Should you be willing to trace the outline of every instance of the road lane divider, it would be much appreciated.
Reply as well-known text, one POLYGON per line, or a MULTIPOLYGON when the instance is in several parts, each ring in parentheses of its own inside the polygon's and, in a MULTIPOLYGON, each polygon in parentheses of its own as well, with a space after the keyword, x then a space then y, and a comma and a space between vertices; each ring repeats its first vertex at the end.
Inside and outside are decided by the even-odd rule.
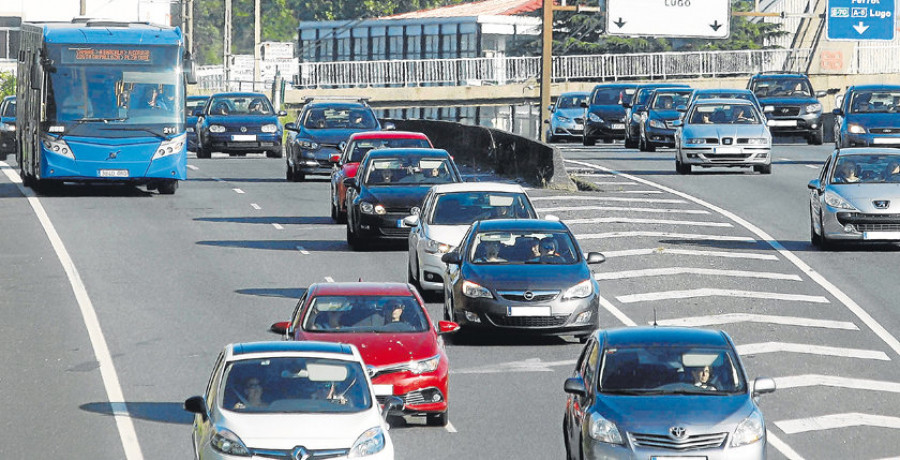
POLYGON ((537 211, 542 213, 563 212, 605 211, 659 213, 695 214, 702 215, 708 215, 710 211, 702 210, 684 209, 662 208, 653 208, 605 206, 561 206, 557 207, 536 208, 537 211))
POLYGON ((195 171, 199 170, 200 169, 196 166, 192 165, 187 165, 187 168, 192 170, 195 171))
POLYGON ((323 278, 325 279, 325 281, 329 283, 333 283, 334 281, 333 277, 327 276, 323 278))
POLYGON ((746 344, 737 346, 738 353, 743 356, 747 356, 774 353, 793 353, 810 354, 824 356, 890 361, 890 357, 882 351, 855 349, 843 347, 835 347, 806 344, 777 342, 764 342, 766 343, 746 344))
POLYGON ((615 297, 616 299, 623 303, 652 302, 650 301, 672 300, 705 297, 726 297, 749 298, 768 300, 777 300, 803 302, 818 303, 830 303, 826 297, 822 296, 777 293, 709 288, 698 288, 700 289, 666 291, 627 295, 615 297))
POLYGON ((589 234, 575 234, 577 240, 620 238, 653 237, 686 240, 723 241, 749 243, 755 243, 758 241, 750 237, 696 234, 686 234, 665 232, 645 231, 623 231, 619 232, 612 232, 589 234))
POLYGON ((664 194, 660 191, 636 190, 605 190, 602 192, 607 193, 632 194, 650 195, 657 194, 664 194))
POLYGON ((540 196, 530 197, 531 202, 552 201, 600 201, 623 202, 656 203, 657 204, 686 204, 687 202, 683 200, 677 199, 632 198, 616 197, 608 197, 581 195, 563 195, 561 196, 555 195, 553 196, 540 196))
POLYGON ((816 328, 851 330, 859 330, 858 326, 850 322, 795 317, 740 313, 731 313, 727 314, 661 320, 656 323, 660 325, 690 327, 704 327, 747 322, 816 328))
POLYGON ((233 188, 233 191, 238 194, 244 194, 245 192, 239 188, 233 188))
POLYGON ((672 220, 650 219, 643 219, 620 217, 607 217, 603 218, 566 219, 565 224, 586 224, 609 223, 647 224, 658 225, 686 225, 700 227, 708 227, 733 228, 732 224, 725 222, 714 222, 692 221, 672 220))
POLYGON ((300 246, 296 246, 296 248, 301 254, 305 255, 309 255, 311 253, 304 248, 305 247, 300 246))
POLYGON ((651 255, 683 255, 709 257, 736 258, 777 261, 777 256, 770 254, 726 251, 714 251, 698 250, 676 249, 661 247, 649 248, 626 250, 612 251, 604 251, 603 253, 606 258, 651 255))
POLYGON ((614 272, 602 272, 594 274, 594 278, 598 281, 616 280, 662 276, 694 275, 744 278, 765 279, 777 280, 802 281, 802 279, 799 275, 782 273, 716 269, 685 267, 668 267, 664 268, 660 268, 629 270, 614 272))
POLYGON ((284 228, 283 226, 278 223, 272 223, 273 227, 278 230, 283 230, 284 228))
POLYGON ((816 431, 822 431, 845 428, 856 427, 869 427, 886 428, 900 430, 900 418, 896 417, 871 414, 859 413, 844 413, 832 414, 814 417, 778 421, 774 422, 777 427, 788 434, 795 434, 816 431))

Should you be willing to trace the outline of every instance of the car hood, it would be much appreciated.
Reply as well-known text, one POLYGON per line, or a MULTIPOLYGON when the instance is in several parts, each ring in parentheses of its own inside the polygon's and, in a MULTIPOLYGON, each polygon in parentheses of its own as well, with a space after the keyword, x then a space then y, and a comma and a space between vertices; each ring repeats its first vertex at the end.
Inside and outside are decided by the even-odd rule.
POLYGON ((615 423, 621 432, 658 433, 666 433, 674 426, 683 426, 688 433, 733 432, 737 425, 753 412, 753 406, 747 394, 731 396, 683 395, 636 396, 601 395, 594 406, 601 415, 615 423))
POLYGON ((351 135, 358 132, 367 131, 378 130, 378 127, 371 129, 331 129, 303 130, 298 137, 313 140, 319 144, 336 146, 343 142, 347 141, 351 135))
POLYGON ((894 183, 867 183, 863 184, 831 184, 828 188, 833 192, 839 195, 861 212, 874 213, 900 213, 900 184, 894 183), (885 209, 881 209, 875 208, 873 201, 877 200, 886 200, 890 202, 889 207, 885 209))
POLYGON ((691 124, 684 127, 682 133, 682 138, 701 137, 705 138, 740 137, 768 137, 769 135, 765 125, 761 124, 691 124))
POLYGON ((649 113, 648 118, 654 119, 665 120, 667 121, 679 119, 681 117, 681 113, 676 110, 662 110, 654 109, 649 113))
POLYGON ((760 103, 763 107, 766 105, 802 105, 818 103, 818 100, 810 97, 778 97, 774 98, 760 98, 758 99, 760 103))
POLYGON ((382 421, 377 408, 371 408, 362 412, 350 414, 332 413, 280 414, 276 413, 258 414, 249 414, 233 412, 227 412, 227 428, 237 434, 249 448, 289 449, 299 445, 311 449, 350 448, 356 440, 365 430, 377 426, 382 426, 382 421))
POLYGON ((555 109, 554 113, 555 116, 561 116, 569 118, 579 118, 584 116, 585 112, 584 108, 574 107, 576 108, 555 109))
POLYGON ((261 126, 265 124, 278 124, 278 118, 273 115, 260 116, 246 115, 231 115, 227 116, 215 115, 208 115, 207 118, 209 124, 219 124, 227 127, 244 125, 247 126, 261 126))
POLYGON ((322 333, 304 332, 305 339, 312 340, 354 344, 359 350, 363 361, 368 365, 379 367, 386 365, 424 359, 434 356, 440 352, 432 331, 414 333, 355 333, 351 334, 337 333, 322 333))
POLYGON ((590 112, 593 113, 602 118, 621 118, 625 116, 625 109, 620 105, 592 105, 590 108, 590 112))
POLYGON ((433 184, 421 186, 412 185, 402 186, 380 186, 370 187, 366 189, 367 193, 364 199, 369 200, 381 204, 386 207, 404 207, 408 208, 416 206, 421 206, 425 196, 433 184))
POLYGON ((583 262, 571 265, 531 264, 490 265, 466 264, 467 270, 464 274, 466 279, 472 279, 486 287, 502 290, 563 290, 592 277, 588 267, 583 262))
POLYGON ((856 114, 847 114, 844 118, 847 123, 853 123, 860 124, 868 128, 879 127, 897 127, 900 134, 900 114, 896 113, 858 113, 856 114))
POLYGON ((470 225, 428 225, 426 236, 430 239, 455 247, 459 245, 470 225))

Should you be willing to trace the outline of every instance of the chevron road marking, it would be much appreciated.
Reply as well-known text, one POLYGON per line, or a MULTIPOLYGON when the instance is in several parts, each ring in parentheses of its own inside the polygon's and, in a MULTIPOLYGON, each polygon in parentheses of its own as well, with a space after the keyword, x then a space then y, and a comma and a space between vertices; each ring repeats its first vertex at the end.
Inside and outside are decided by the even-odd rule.
POLYGON ((649 248, 629 250, 613 251, 604 251, 603 253, 606 258, 646 255, 686 255, 712 257, 735 258, 740 258, 777 261, 778 259, 775 255, 741 252, 719 251, 686 250, 682 249, 672 249, 661 247, 657 248, 649 248))
POLYGON ((605 218, 566 219, 565 224, 586 224, 609 223, 655 224, 656 225, 687 225, 697 227, 712 227, 729 228, 734 227, 729 223, 671 220, 649 219, 642 219, 619 217, 609 217, 605 218))
POLYGON ((187 168, 192 170, 195 171, 199 170, 199 168, 193 165, 187 165, 187 168))
POLYGON ((564 195, 566 196, 546 196, 530 197, 532 202, 539 201, 601 201, 624 202, 658 203, 663 204, 683 204, 688 202, 678 199, 662 199, 640 198, 605 197, 581 195, 575 196, 564 195))
POLYGON ((894 417, 860 413, 840 413, 814 417, 780 421, 774 422, 781 430, 788 434, 793 434, 814 431, 820 431, 843 428, 865 426, 896 429, 900 430, 900 418, 894 417))
POLYGON ((829 303, 828 299, 822 296, 817 296, 763 292, 734 290, 705 288, 698 289, 655 292, 620 296, 616 299, 623 303, 632 303, 650 301, 668 300, 715 296, 749 298, 805 302, 820 303, 829 303))
POLYGON ((716 325, 740 323, 744 322, 763 323, 793 326, 823 328, 830 329, 859 330, 855 324, 848 322, 814 319, 795 317, 738 313, 715 315, 697 317, 691 317, 657 321, 658 325, 693 327, 704 327, 716 325))
POLYGON ((566 360, 549 362, 545 362, 538 358, 530 358, 525 360, 502 363, 492 364, 466 369, 451 369, 450 374, 486 374, 516 372, 553 372, 553 367, 557 367, 574 366, 577 360, 566 360))
POLYGON ((588 206, 573 206, 569 207, 558 207, 536 208, 537 211, 542 213, 557 212, 576 211, 580 212, 587 211, 616 211, 635 212, 658 213, 700 214, 704 215, 708 215, 709 211, 703 210, 675 209, 667 208, 645 208, 623 207, 588 206))
POLYGON ((604 193, 632 194, 641 194, 645 195, 658 194, 663 194, 663 192, 651 190, 605 190, 604 193))
POLYGON ((725 241, 752 243, 757 243, 755 239, 748 237, 715 235, 695 234, 686 234, 665 232, 645 231, 625 231, 621 232, 613 232, 575 235, 577 240, 619 238, 652 237, 691 240, 702 240, 725 241))
MULTIPOLYGON (((592 184, 599 185, 605 185, 620 186, 618 185, 627 186, 640 186, 644 185, 635 182, 629 181, 608 181, 606 182, 596 181, 592 184)), ((653 191, 658 193, 660 192, 655 190, 653 191)), ((605 176, 608 177, 613 177, 611 176, 605 176)))
POLYGON ((594 278, 599 281, 608 280, 615 280, 656 276, 671 276, 689 274, 696 275, 732 277, 797 281, 802 281, 800 275, 769 272, 760 272, 733 270, 681 267, 671 267, 669 268, 659 268, 597 273, 594 274, 594 278))
POLYGON ((823 386, 841 388, 876 391, 894 393, 900 393, 900 383, 896 382, 880 381, 874 380, 842 377, 830 375, 808 374, 803 375, 780 377, 773 378, 776 382, 776 386, 779 391, 794 388, 804 388, 818 386, 823 386))
POLYGON ((883 352, 879 351, 814 345, 794 343, 772 342, 764 342, 766 343, 746 344, 737 346, 737 350, 740 355, 745 356, 781 352, 797 353, 863 359, 890 361, 891 359, 883 352))

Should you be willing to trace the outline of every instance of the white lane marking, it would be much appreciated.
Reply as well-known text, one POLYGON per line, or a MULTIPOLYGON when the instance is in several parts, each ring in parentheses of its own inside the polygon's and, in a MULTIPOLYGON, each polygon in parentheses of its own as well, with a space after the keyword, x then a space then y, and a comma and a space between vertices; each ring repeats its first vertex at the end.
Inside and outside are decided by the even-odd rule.
POLYGON ((536 208, 536 210, 543 213, 556 212, 576 211, 580 212, 585 211, 619 211, 634 212, 657 213, 701 214, 708 215, 710 211, 702 210, 683 209, 661 208, 637 208, 631 207, 599 206, 571 206, 569 207, 558 207, 536 208))
POLYGON ((657 324, 662 325, 692 327, 706 327, 715 325, 730 324, 746 322, 775 324, 793 326, 824 328, 829 329, 859 330, 855 324, 849 322, 782 316, 736 313, 716 315, 697 317, 691 317, 657 321, 657 324))
POLYGON ((488 374, 518 372, 553 372, 553 367, 560 367, 573 366, 577 360, 566 360, 546 362, 538 358, 530 358, 525 360, 501 363, 489 364, 472 368, 464 369, 455 369, 451 370, 451 374, 488 374))
POLYGON ((304 248, 305 247, 300 246, 296 246, 296 248, 301 254, 305 255, 309 255, 311 253, 304 248))
POLYGON ((729 223, 673 220, 649 219, 642 219, 619 217, 609 217, 605 218, 566 219, 565 224, 585 224, 608 223, 622 223, 645 224, 674 225, 687 225, 697 227, 711 227, 730 228, 734 226, 729 223))
POLYGON ((807 167, 813 169, 818 169, 816 170, 820 169, 820 167, 815 165, 804 165, 807 167))
POLYGON ((612 314, 618 319, 626 326, 636 326, 637 324, 626 315, 619 309, 601 295, 600 294, 599 299, 599 304, 612 314))
POLYGON ((896 393, 900 393, 900 383, 894 382, 865 379, 851 378, 831 375, 809 374, 803 375, 778 377, 774 378, 777 390, 784 390, 794 388, 804 388, 818 386, 834 387, 839 388, 896 393))
POLYGON ((794 161, 794 160, 787 158, 783 158, 777 161, 783 161, 790 162, 794 161))
POLYGON ((735 258, 740 258, 760 260, 773 260, 777 261, 778 259, 775 255, 741 252, 715 251, 689 250, 658 247, 660 248, 648 248, 640 249, 602 252, 606 258, 646 255, 665 255, 669 254, 680 255, 688 255, 710 257, 735 258))
POLYGON ((740 355, 744 356, 774 353, 795 353, 863 359, 890 361, 890 359, 884 352, 872 350, 868 350, 839 347, 822 346, 796 343, 772 342, 767 342, 763 343, 747 344, 738 345, 737 350, 740 355))
POLYGON ((642 231, 625 231, 621 232, 613 232, 590 234, 581 234, 575 235, 577 240, 619 238, 652 237, 692 240, 705 240, 726 241, 752 243, 756 243, 755 239, 748 237, 715 235, 695 234, 687 234, 664 232, 642 231))
POLYGON ((192 170, 195 171, 199 170, 199 168, 193 165, 187 165, 187 168, 192 170))
POLYGON ((237 193, 238 194, 244 194, 245 192, 239 188, 233 188, 233 191, 237 193))
MULTIPOLYGON (((786 258, 844 305, 893 350, 900 355, 900 342, 868 313, 847 295, 804 262, 792 252, 787 250, 781 243, 756 226, 733 213, 687 194, 652 182, 642 178, 625 174, 620 174, 624 177, 641 182, 684 198, 721 214, 731 219, 759 237, 786 258)), ((603 171, 610 171, 602 166, 577 161, 566 160, 583 166, 588 166, 603 171)))
POLYGON ((687 203, 683 200, 673 199, 630 198, 614 197, 605 197, 584 195, 572 196, 567 195, 565 196, 544 196, 530 197, 531 201, 601 201, 624 202, 656 203, 663 204, 682 204, 687 203))
POLYGON ((327 276, 323 278, 325 279, 325 281, 329 283, 333 283, 334 281, 333 277, 327 276))
POLYGON ((27 199, 40 222, 65 272, 71 286, 81 313, 96 358, 99 364, 102 379, 111 409, 127 459, 132 460, 144 459, 141 449, 107 343, 94 307, 81 277, 63 242, 37 196, 29 189, 24 187, 18 174, 5 162, 0 161, 0 167, 11 182, 15 183, 19 190, 27 199))
POLYGON ((250 205, 253 209, 257 210, 261 210, 261 208, 258 204, 254 203, 251 203, 250 205))
POLYGON ((804 302, 819 303, 829 303, 828 299, 822 296, 817 296, 750 291, 704 288, 699 289, 655 292, 620 296, 616 299, 623 303, 631 303, 651 301, 683 299, 690 298, 719 296, 726 297, 753 298, 758 299, 778 300, 804 302))
POLYGON ((578 176, 583 177, 596 177, 613 178, 618 177, 614 174, 606 173, 581 173, 577 171, 573 172, 567 170, 567 173, 578 176))
POLYGON ((456 433, 458 432, 454 425, 448 421, 447 425, 445 427, 446 431, 447 431, 450 433, 456 433))
POLYGON ((608 193, 631 194, 645 194, 649 195, 654 194, 664 194, 660 191, 650 190, 604 190, 604 193, 608 193))
POLYGON ((283 230, 284 228, 283 226, 278 223, 272 223, 273 227, 278 230, 283 230))
MULTIPOLYGON (((601 181, 596 181, 592 184, 599 185, 611 185, 616 186, 620 185, 627 186, 638 186, 643 185, 638 183, 627 181, 609 181, 605 182, 601 181)), ((575 174, 581 176, 583 175, 575 174)), ((659 191, 653 191, 658 192, 659 191)))
POLYGON ((799 275, 781 273, 715 269, 684 267, 668 267, 666 268, 640 269, 636 270, 627 270, 615 272, 609 272, 595 273, 594 278, 599 281, 608 280, 617 280, 633 278, 640 278, 658 276, 673 276, 689 274, 694 275, 715 276, 780 280, 803 281, 799 275))
POLYGON ((834 429, 864 426, 896 429, 900 429, 900 418, 880 415, 859 413, 840 413, 814 417, 779 421, 774 422, 781 430, 788 434, 794 434, 813 431, 822 431, 834 429))
POLYGON ((775 448, 786 457, 790 460, 804 460, 804 458, 779 438, 774 435, 771 431, 767 430, 767 442, 775 448))

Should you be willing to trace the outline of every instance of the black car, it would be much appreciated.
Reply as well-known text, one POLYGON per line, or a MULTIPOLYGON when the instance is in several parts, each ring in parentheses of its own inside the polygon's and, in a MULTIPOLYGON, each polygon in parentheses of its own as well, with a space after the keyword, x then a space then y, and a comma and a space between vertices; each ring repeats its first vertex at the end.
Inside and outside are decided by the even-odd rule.
POLYGON ((866 85, 864 86, 851 86, 844 95, 840 107, 834 110, 835 119, 834 130, 835 144, 837 148, 865 146, 877 147, 881 146, 890 147, 900 147, 900 85, 866 85))
POLYGON ((453 318, 465 329, 515 330, 520 332, 557 335, 572 335, 584 339, 599 326, 599 286, 588 265, 605 261, 603 254, 591 252, 585 255, 567 226, 560 221, 531 219, 474 221, 458 247, 441 258, 447 265, 444 277, 444 318, 453 318))
POLYGON ((681 106, 686 106, 692 94, 692 90, 688 88, 659 88, 652 93, 646 105, 646 116, 642 117, 638 146, 641 151, 653 152, 658 147, 675 147, 675 128, 671 122, 680 119, 682 113, 676 109, 681 106))
POLYGON ((462 181, 461 176, 448 151, 438 149, 404 148, 370 150, 363 159, 355 177, 344 178, 344 183, 347 187, 346 200, 347 217, 346 236, 348 244, 354 249, 363 248, 370 238, 387 238, 406 239, 412 229, 403 223, 403 219, 419 211, 412 209, 421 207, 424 197, 433 185, 462 181))
POLYGON ((661 88, 688 88, 689 86, 684 84, 662 83, 650 84, 640 85, 635 88, 635 92, 631 102, 622 104, 626 108, 625 125, 625 148, 637 148, 639 143, 641 124, 646 112, 646 105, 654 90, 661 88))
POLYGON ((0 159, 9 154, 16 154, 16 100, 15 96, 6 96, 0 103, 0 159))
POLYGON ((299 112, 295 122, 286 123, 285 128, 288 132, 286 140, 286 181, 303 181, 308 174, 331 176, 334 164, 331 156, 341 154, 345 144, 351 134, 366 131, 376 131, 395 128, 390 122, 382 126, 365 98, 357 98, 351 101, 322 100, 308 99, 299 112))
POLYGON ((625 121, 626 111, 623 104, 630 104, 637 85, 631 84, 602 84, 594 87, 589 102, 582 105, 587 110, 584 128, 583 145, 588 146, 594 145, 598 139, 602 139, 606 142, 611 142, 616 139, 621 139, 625 133, 625 121))
POLYGON ((276 112, 266 95, 259 93, 249 93, 235 92, 213 94, 199 117, 195 128, 198 139, 197 158, 211 158, 212 152, 223 152, 233 156, 251 153, 265 153, 268 158, 280 158, 282 154, 282 143, 283 129, 278 117, 287 115, 284 111, 276 112))
POLYGON ((201 95, 197 96, 187 96, 185 112, 186 117, 185 128, 187 135, 188 151, 196 151, 197 147, 197 140, 196 125, 200 114, 201 114, 209 99, 209 95, 201 95))
POLYGON ((810 145, 822 145, 824 133, 822 119, 822 105, 816 98, 826 96, 826 91, 814 91, 808 78, 805 74, 783 73, 778 73, 765 73, 754 75, 749 81, 747 88, 754 92, 762 107, 768 119, 773 121, 769 125, 772 135, 799 135, 805 137, 810 145))

